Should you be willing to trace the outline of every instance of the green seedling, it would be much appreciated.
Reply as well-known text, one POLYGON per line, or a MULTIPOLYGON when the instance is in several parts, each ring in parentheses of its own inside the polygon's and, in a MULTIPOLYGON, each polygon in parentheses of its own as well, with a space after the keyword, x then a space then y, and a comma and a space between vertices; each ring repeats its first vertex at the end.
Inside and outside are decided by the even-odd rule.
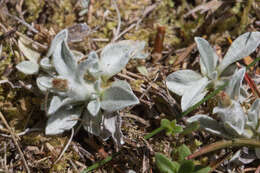
POLYGON ((190 149, 185 145, 183 145, 177 148, 178 161, 173 161, 168 158, 162 154, 158 153, 155 154, 155 159, 156 165, 160 172, 163 173, 207 173, 212 169, 209 167, 202 167, 199 165, 195 165, 193 160, 186 160, 186 157, 190 155, 191 153, 190 149))

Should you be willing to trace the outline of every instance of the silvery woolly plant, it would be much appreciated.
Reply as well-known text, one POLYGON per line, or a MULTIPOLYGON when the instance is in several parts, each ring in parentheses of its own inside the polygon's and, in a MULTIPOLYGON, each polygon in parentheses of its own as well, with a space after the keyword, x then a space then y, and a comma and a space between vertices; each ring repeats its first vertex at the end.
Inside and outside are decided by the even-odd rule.
MULTIPOLYGON (((202 114, 198 114, 191 117, 187 119, 187 123, 199 122, 200 128, 205 130, 213 134, 223 137, 227 139, 242 138, 253 138, 258 139, 260 134, 260 100, 259 98, 255 100, 250 109, 245 112, 240 104, 241 98, 240 93, 241 95, 242 82, 246 71, 245 67, 240 69, 235 71, 236 72, 232 75, 228 84, 224 91, 220 92, 217 98, 218 102, 218 106, 213 109, 212 113, 216 115, 217 120, 213 118, 208 115, 202 114)), ((244 158, 245 152, 249 152, 248 148, 244 147, 235 154, 231 160, 235 160, 243 163, 244 164, 248 163, 254 160, 256 157, 260 158, 260 150, 255 147, 255 153, 249 157, 248 154, 244 158)))
MULTIPOLYGON (((199 122, 200 128, 205 130, 213 134, 223 137, 227 139, 242 138, 250 138, 259 139, 260 133, 260 98, 256 99, 249 109, 245 112, 241 106, 238 100, 239 96, 239 90, 241 87, 245 71, 245 68, 244 68, 237 71, 233 76, 228 86, 224 92, 220 93, 218 99, 219 103, 217 107, 214 108, 212 113, 217 115, 217 120, 207 115, 202 114, 198 114, 191 117, 187 119, 187 123, 199 122)), ((231 160, 236 160, 241 162, 244 164, 249 163, 254 160, 255 157, 260 158, 260 149, 255 148, 255 154, 248 156, 244 157, 245 154, 239 155, 244 152, 248 153, 248 148, 244 147, 235 154, 231 160)))
MULTIPOLYGON (((91 51, 86 58, 79 52, 70 50, 67 41, 69 32, 66 28, 58 33, 52 41, 46 57, 41 59, 40 64, 41 69, 36 81, 38 88, 45 93, 50 92, 51 98, 48 105, 46 113, 48 117, 47 125, 45 131, 47 135, 52 135, 59 134, 74 127, 80 118, 84 129, 91 133, 104 139, 112 136, 115 142, 119 145, 123 143, 121 129, 121 120, 118 111, 128 106, 134 105, 139 103, 139 101, 126 81, 118 80, 110 83, 109 79, 122 70, 131 58, 137 58, 142 59, 148 57, 144 50, 145 42, 126 40, 115 43, 111 43, 104 47, 99 57, 95 51, 91 51)), ((17 69, 25 73, 29 71, 27 74, 34 74, 38 72, 37 65, 29 66, 30 62, 22 63, 17 65, 17 69)))
POLYGON ((218 56, 208 42, 204 39, 200 37, 195 37, 195 41, 197 45, 198 50, 200 54, 200 66, 201 74, 198 73, 192 70, 181 70, 174 72, 167 77, 166 82, 167 88, 174 93, 180 96, 182 96, 181 101, 181 107, 183 112, 197 103, 204 98, 207 93, 209 89, 215 89, 226 81, 230 80, 230 78, 234 73, 236 67, 234 63, 249 55, 257 48, 260 43, 260 32, 247 32, 238 37, 232 44, 221 62, 218 61, 218 56))
POLYGON ((256 122, 259 120, 255 120, 258 115, 258 111, 259 107, 255 106, 252 106, 252 110, 249 110, 249 112, 255 112, 247 116, 246 115, 238 100, 239 96, 239 92, 241 87, 243 78, 245 73, 245 68, 242 68, 235 72, 225 90, 219 94, 217 98, 218 102, 218 106, 214 108, 212 113, 217 115, 217 120, 214 119, 207 115, 202 114, 198 114, 191 117, 187 119, 188 123, 196 122, 200 122, 200 127, 214 134, 230 139, 240 137, 246 137, 251 138, 253 133, 252 134, 249 130, 252 128, 246 127, 247 123, 248 122, 254 121, 254 126, 252 122, 251 125, 256 130, 256 122))

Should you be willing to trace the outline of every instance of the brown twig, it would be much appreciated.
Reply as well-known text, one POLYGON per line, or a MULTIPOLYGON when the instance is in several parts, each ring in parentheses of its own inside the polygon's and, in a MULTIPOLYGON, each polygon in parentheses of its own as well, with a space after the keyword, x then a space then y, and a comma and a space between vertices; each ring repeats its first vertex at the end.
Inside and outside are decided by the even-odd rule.
POLYGON ((135 23, 133 24, 132 24, 127 28, 115 37, 113 41, 116 41, 117 40, 122 36, 132 29, 138 24, 135 23))
POLYGON ((139 122, 143 124, 148 127, 150 126, 150 123, 142 118, 133 114, 127 113, 123 114, 121 114, 121 117, 125 117, 134 119, 139 122))
POLYGON ((255 173, 260 173, 260 165, 259 165, 256 170, 255 173))
POLYGON ((72 140, 74 135, 74 128, 72 128, 71 136, 69 140, 63 150, 60 154, 58 158, 54 163, 55 164, 60 160, 68 148, 71 143, 72 140))
MULTIPOLYGON (((127 75, 122 73, 118 73, 117 76, 121 77, 130 81, 135 81, 137 80, 127 75)), ((141 84, 141 90, 143 91, 145 87, 145 85, 143 84, 141 84)))
MULTIPOLYGON (((176 66, 180 64, 180 63, 184 61, 184 59, 188 57, 188 56, 192 51, 195 47, 196 49, 196 43, 193 43, 190 45, 181 52, 183 53, 179 53, 181 54, 177 57, 177 59, 174 63, 173 65, 176 66)), ((171 51, 167 56, 168 57, 170 57, 174 52, 175 51, 171 51)), ((203 36, 204 39, 208 38, 206 37, 208 36, 203 36)))
MULTIPOLYGON (((9 131, 7 129, 3 128, 0 127, 0 131, 4 132, 5 133, 9 133, 9 131)), ((0 125, 1 125, 1 124, 0 123, 0 125)))
POLYGON ((200 149, 196 152, 188 156, 187 159, 193 159, 204 154, 206 154, 223 148, 234 147, 248 146, 255 147, 260 147, 260 142, 258 140, 252 139, 236 138, 238 139, 229 140, 225 140, 216 142, 208 145, 200 149))
POLYGON ((136 78, 139 79, 143 80, 147 82, 149 81, 143 76, 141 76, 135 73, 131 72, 127 70, 125 70, 126 74, 136 78))
POLYGON ((116 31, 115 32, 114 37, 112 41, 116 41, 115 40, 120 33, 121 23, 121 17, 119 9, 117 5, 116 0, 112 0, 113 5, 116 10, 118 20, 117 27, 116 31))
POLYGON ((17 148, 21 158, 22 158, 22 160, 24 164, 25 168, 27 172, 28 173, 30 173, 30 170, 26 160, 25 159, 24 155, 19 145, 17 139, 16 141, 16 136, 7 122, 5 118, 2 113, 1 111, 0 113, 0 117, 2 121, 6 127, 9 131, 9 132, 11 135, 15 145, 16 145, 17 148))
POLYGON ((7 83, 13 88, 22 88, 20 86, 16 86, 11 82, 7 79, 8 80, 0 80, 0 85, 6 83, 7 83))
POLYGON ((37 30, 32 26, 25 21, 16 16, 12 15, 7 12, 4 12, 6 15, 16 20, 25 26, 30 30, 37 34, 40 32, 37 30))
POLYGON ((152 57, 154 62, 158 62, 162 57, 163 44, 165 33, 165 27, 163 26, 158 26, 157 28, 157 32, 154 44, 154 48, 153 50, 152 57))
POLYGON ((117 40, 122 36, 135 27, 137 28, 144 18, 159 5, 157 4, 153 4, 153 5, 146 7, 143 14, 141 18, 137 20, 132 21, 137 23, 133 23, 127 28, 115 37, 113 41, 116 41, 117 40))
POLYGON ((73 169, 74 169, 76 173, 77 173, 81 172, 77 169, 77 167, 74 162, 70 159, 69 160, 70 164, 71 164, 73 169))
POLYGON ((87 16, 88 14, 87 19, 88 19, 87 22, 89 25, 92 21, 93 7, 93 5, 95 1, 94 0, 90 0, 88 11, 88 12, 87 16))
MULTIPOLYGON (((43 130, 39 128, 34 128, 30 129, 28 128, 24 130, 24 131, 17 134, 14 134, 19 137, 22 136, 23 136, 29 133, 36 132, 40 132, 43 130)), ((12 138, 12 135, 0 134, 0 136, 8 138, 12 138)), ((2 131, 6 133, 11 133, 6 129, 1 129, 0 127, 0 131, 2 131)))
POLYGON ((48 49, 48 46, 42 44, 38 42, 33 40, 25 35, 17 31, 14 33, 17 34, 17 35, 22 37, 26 39, 26 41, 27 39, 30 44, 31 44, 31 43, 36 45, 37 46, 41 49, 45 51, 48 49))
POLYGON ((256 168, 246 168, 242 171, 245 171, 243 173, 251 172, 256 170, 256 168))
POLYGON ((7 165, 7 146, 5 142, 4 145, 4 168, 6 172, 9 172, 7 165))
POLYGON ((177 59, 174 63, 174 66, 179 65, 190 53, 196 46, 196 43, 194 43, 192 44, 186 48, 183 52, 183 53, 180 54, 180 57, 179 55, 177 59))
POLYGON ((209 170, 211 171, 207 173, 211 173, 218 167, 226 160, 230 158, 232 156, 232 152, 230 152, 226 154, 218 159, 212 163, 210 163, 211 170, 209 170))
POLYGON ((203 13, 210 10, 215 11, 221 6, 223 2, 221 1, 216 0, 212 0, 208 2, 197 6, 188 12, 189 13, 184 14, 184 18, 188 17, 189 15, 193 14, 198 11, 202 11, 200 12, 203 13))
MULTIPOLYGON (((248 84, 252 91, 255 96, 259 98, 260 97, 260 93, 256 85, 249 75, 248 74, 246 71, 245 74, 244 78, 245 80, 248 84)), ((236 63, 239 68, 241 68, 241 66, 238 62, 236 63)))
POLYGON ((248 74, 246 71, 244 78, 249 85, 255 96, 259 98, 260 97, 260 93, 257 87, 254 82, 248 74))
POLYGON ((16 11, 18 12, 19 16, 23 21, 24 19, 22 9, 22 8, 24 1, 25 0, 20 0, 20 2, 18 1, 16 5, 16 11))
POLYGON ((0 41, 5 40, 5 39, 10 37, 17 31, 14 29, 12 29, 6 32, 0 36, 0 41))

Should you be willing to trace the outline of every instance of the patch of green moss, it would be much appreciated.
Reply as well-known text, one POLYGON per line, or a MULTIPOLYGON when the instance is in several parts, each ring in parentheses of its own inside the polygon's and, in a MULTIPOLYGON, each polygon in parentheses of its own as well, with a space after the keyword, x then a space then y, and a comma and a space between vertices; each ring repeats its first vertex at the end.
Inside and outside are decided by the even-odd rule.
POLYGON ((68 167, 70 167, 70 164, 65 161, 59 161, 58 163, 54 164, 50 170, 50 172, 67 172, 68 167))
POLYGON ((9 44, 4 44, 3 46, 1 58, 2 56, 3 58, 0 62, 0 74, 3 74, 6 68, 7 67, 11 65, 12 64, 12 60, 14 56, 12 51, 11 50, 13 49, 11 49, 9 44))
POLYGON ((35 134, 31 133, 31 134, 24 135, 23 138, 22 143, 27 146, 28 144, 28 146, 32 145, 32 146, 36 145, 34 146, 39 146, 44 142, 48 140, 48 138, 47 138, 41 134, 35 134))
POLYGON ((59 6, 54 5, 56 4, 50 3, 49 3, 53 9, 54 14, 53 15, 51 19, 49 24, 53 24, 58 26, 60 28, 64 28, 70 26, 74 23, 75 23, 76 17, 73 11, 73 6, 72 1, 68 0, 61 0, 63 1, 59 1, 59 6))
POLYGON ((131 32, 124 35, 125 40, 126 39, 133 40, 141 40, 146 42, 150 41, 149 40, 150 35, 155 31, 152 31, 152 30, 148 28, 146 29, 141 28, 137 30, 133 29, 134 31, 135 32, 131 32))
POLYGON ((26 19, 28 23, 34 22, 34 21, 38 19, 40 13, 42 12, 45 2, 44 0, 26 0, 25 2, 24 0, 25 9, 26 7, 28 14, 29 12, 29 16, 26 19))
POLYGON ((220 32, 224 32, 228 30, 232 30, 234 27, 235 26, 237 25, 238 27, 237 22, 238 24, 238 20, 236 16, 231 16, 233 17, 228 18, 225 20, 221 22, 221 25, 217 25, 217 31, 220 32))

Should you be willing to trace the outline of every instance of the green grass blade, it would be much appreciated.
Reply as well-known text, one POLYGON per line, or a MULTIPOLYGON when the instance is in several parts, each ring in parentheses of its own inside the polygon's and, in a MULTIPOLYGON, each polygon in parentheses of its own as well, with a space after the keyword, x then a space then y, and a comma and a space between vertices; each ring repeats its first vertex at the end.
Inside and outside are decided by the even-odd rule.
POLYGON ((116 152, 116 153, 112 154, 112 156, 109 156, 103 160, 102 160, 98 162, 97 162, 89 167, 83 170, 81 173, 88 173, 102 166, 107 163, 120 154, 120 152, 116 152))

